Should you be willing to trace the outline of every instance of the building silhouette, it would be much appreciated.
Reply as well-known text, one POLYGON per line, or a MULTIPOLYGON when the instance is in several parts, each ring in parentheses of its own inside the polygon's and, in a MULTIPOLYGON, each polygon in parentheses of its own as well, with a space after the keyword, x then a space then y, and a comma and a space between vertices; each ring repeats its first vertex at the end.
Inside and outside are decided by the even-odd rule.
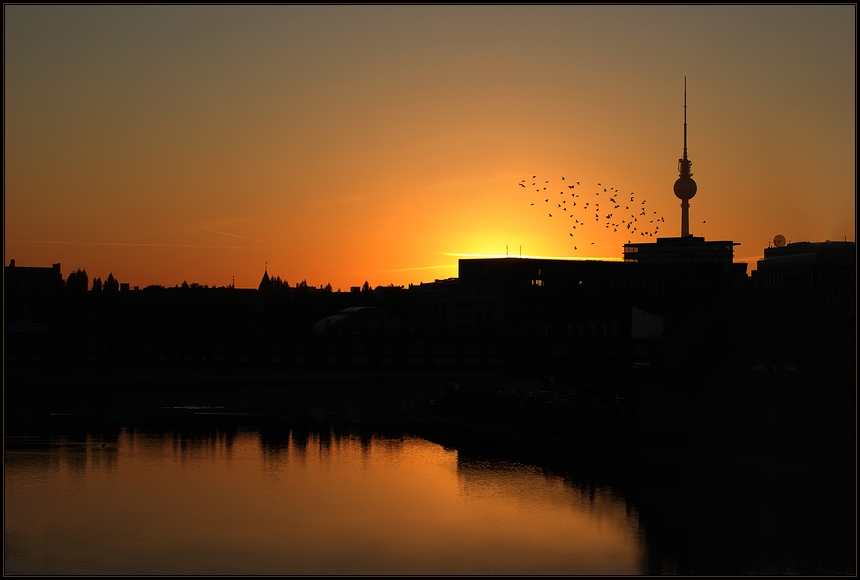
POLYGON ((9 265, 4 267, 4 294, 12 293, 13 295, 40 294, 49 293, 63 287, 63 279, 61 271, 61 264, 56 263, 49 267, 41 267, 17 266, 12 258, 9 265))
POLYGON ((764 258, 757 261, 757 268, 752 274, 752 284, 757 294, 780 313, 795 316, 816 316, 853 318, 856 313, 856 243, 847 241, 799 242, 785 244, 783 236, 776 236, 774 247, 764 248, 764 258))

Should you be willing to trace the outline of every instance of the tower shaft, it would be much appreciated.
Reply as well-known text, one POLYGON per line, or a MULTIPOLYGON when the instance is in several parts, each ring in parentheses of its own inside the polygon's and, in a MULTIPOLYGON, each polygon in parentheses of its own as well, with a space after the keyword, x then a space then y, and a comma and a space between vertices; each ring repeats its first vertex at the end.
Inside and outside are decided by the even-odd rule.
POLYGON ((688 199, 684 199, 681 204, 681 236, 686 237, 690 235, 689 226, 689 209, 690 205, 688 199))

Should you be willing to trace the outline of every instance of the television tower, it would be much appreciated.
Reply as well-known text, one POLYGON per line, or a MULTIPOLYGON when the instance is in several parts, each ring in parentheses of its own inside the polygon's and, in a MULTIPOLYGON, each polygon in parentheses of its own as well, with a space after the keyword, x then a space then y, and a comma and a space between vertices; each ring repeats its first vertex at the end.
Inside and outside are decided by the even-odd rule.
POLYGON ((686 111, 687 107, 686 100, 686 78, 685 76, 684 89, 684 139, 683 156, 679 161, 679 176, 674 185, 674 194, 682 201, 681 206, 682 211, 681 216, 681 236, 686 237, 690 236, 689 227, 689 200, 694 197, 697 191, 697 184, 692 178, 691 167, 692 163, 687 157, 687 128, 686 111))

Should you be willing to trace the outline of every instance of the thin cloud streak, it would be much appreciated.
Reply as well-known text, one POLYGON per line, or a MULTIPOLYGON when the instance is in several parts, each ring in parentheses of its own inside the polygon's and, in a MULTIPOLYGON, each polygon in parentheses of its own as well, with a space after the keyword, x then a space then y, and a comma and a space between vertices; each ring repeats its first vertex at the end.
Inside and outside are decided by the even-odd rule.
POLYGON ((205 228, 201 228, 202 230, 223 235, 230 236, 251 241, 254 241, 260 243, 266 243, 261 240, 256 239, 229 233, 211 229, 205 228))
MULTIPOLYGON (((435 269, 450 268, 455 266, 451 264, 446 264, 444 265, 425 266, 404 268, 389 269, 371 270, 366 273, 384 273, 399 272, 414 271, 435 269)), ((348 272, 345 274, 361 274, 366 272, 348 272)))
POLYGON ((202 249, 233 249, 252 250, 261 248, 242 246, 222 246, 200 245, 178 244, 140 243, 91 242, 56 241, 48 240, 25 240, 11 239, 6 242, 25 243, 71 245, 111 246, 153 247, 197 248, 202 249))

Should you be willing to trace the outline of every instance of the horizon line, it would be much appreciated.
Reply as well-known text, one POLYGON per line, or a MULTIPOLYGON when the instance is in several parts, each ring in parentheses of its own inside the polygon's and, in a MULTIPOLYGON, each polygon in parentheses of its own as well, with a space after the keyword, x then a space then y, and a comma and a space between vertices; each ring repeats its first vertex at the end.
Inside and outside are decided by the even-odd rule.
POLYGON ((617 261, 623 260, 623 258, 601 258, 590 256, 553 256, 509 254, 495 254, 473 253, 464 253, 442 252, 444 255, 462 258, 510 258, 533 259, 546 259, 569 260, 594 260, 617 261))

